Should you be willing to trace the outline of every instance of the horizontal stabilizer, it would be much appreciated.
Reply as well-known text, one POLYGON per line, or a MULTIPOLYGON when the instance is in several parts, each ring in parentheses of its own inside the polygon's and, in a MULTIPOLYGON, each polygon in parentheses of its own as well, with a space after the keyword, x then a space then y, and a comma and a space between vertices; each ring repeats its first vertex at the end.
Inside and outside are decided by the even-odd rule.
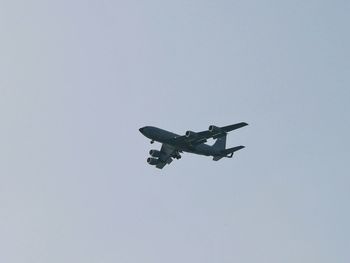
POLYGON ((244 146, 238 146, 236 147, 235 147, 224 150, 220 153, 223 153, 221 154, 229 158, 231 158, 233 154, 233 153, 246 147, 244 146))
POLYGON ((234 152, 235 152, 244 148, 246 147, 244 146, 237 146, 232 148, 226 149, 220 152, 220 155, 214 156, 213 160, 216 161, 217 161, 224 157, 231 158, 232 158, 234 152))

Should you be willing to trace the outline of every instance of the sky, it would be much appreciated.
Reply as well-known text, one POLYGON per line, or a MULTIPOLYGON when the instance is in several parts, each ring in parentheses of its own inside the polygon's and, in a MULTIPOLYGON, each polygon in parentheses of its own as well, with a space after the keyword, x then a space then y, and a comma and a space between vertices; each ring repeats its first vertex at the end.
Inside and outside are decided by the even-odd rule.
POLYGON ((254 1, 161 0, 97 1, 2 0, 0 7, 0 262, 13 263, 99 262, 144 263, 173 262, 267 262, 350 263, 350 171, 349 167, 350 147, 349 91, 350 81, 350 2, 338 0, 254 1), (159 143, 152 144, 137 131, 141 126, 152 125, 180 134, 188 130, 201 131, 212 125, 222 126, 247 121, 248 126, 230 133, 226 146, 246 145, 232 158, 214 162, 210 158, 184 153, 183 158, 159 171, 146 163, 149 150, 161 148, 159 143))

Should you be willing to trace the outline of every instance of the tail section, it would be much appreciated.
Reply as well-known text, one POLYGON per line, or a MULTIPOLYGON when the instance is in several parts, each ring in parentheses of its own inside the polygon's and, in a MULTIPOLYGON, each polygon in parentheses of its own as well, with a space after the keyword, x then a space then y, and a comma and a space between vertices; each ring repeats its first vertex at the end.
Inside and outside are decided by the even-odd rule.
POLYGON ((235 152, 244 148, 246 147, 244 146, 236 146, 238 147, 228 148, 230 149, 225 149, 220 152, 220 155, 214 156, 213 159, 215 161, 217 161, 224 157, 231 158, 232 158, 232 157, 234 153, 235 152))
POLYGON ((220 151, 225 150, 226 146, 226 140, 227 134, 222 135, 224 136, 218 138, 213 145, 214 149, 220 151))
POLYGON ((223 156, 224 155, 226 157, 231 158, 234 152, 235 152, 244 148, 246 147, 244 146, 235 146, 237 147, 230 148, 225 150, 221 152, 223 156))

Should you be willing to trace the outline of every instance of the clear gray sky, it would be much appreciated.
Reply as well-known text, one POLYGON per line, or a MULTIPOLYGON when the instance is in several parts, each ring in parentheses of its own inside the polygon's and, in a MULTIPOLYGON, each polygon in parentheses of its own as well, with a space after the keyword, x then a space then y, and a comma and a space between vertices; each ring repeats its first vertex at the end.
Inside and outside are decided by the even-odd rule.
POLYGON ((215 262, 266 263, 325 262, 350 263, 350 171, 349 167, 350 147, 349 91, 350 81, 350 2, 309 0, 285 1, 190 1, 135 1, 86 1, 2 0, 0 7, 0 262, 12 263, 111 262, 130 263, 215 262), (187 154, 161 171, 147 165, 146 159, 150 148, 160 148, 159 144, 151 145, 137 130, 144 125, 158 126, 181 134, 188 130, 198 131, 206 129, 211 124, 226 125, 241 121, 249 122, 249 126, 231 133, 228 139, 228 146, 247 145, 235 158, 214 162, 209 158, 187 154))

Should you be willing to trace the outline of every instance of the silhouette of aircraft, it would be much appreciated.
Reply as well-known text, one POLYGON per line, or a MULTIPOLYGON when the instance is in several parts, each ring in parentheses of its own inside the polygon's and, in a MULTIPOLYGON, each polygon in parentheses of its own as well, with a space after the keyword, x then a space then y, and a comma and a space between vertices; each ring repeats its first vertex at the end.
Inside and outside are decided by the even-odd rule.
POLYGON ((146 159, 149 164, 161 169, 167 164, 170 164, 173 160, 173 158, 180 159, 181 157, 180 153, 187 152, 207 156, 213 156, 213 160, 217 161, 224 157, 231 158, 236 151, 244 148, 244 146, 238 146, 226 149, 226 141, 227 133, 234 130, 248 125, 246 122, 239 123, 222 127, 217 127, 213 125, 209 126, 208 130, 200 132, 187 131, 183 136, 155 127, 147 126, 140 128, 139 131, 146 137, 150 139, 152 144, 156 141, 162 143, 161 151, 152 149, 149 153, 151 157, 146 159), (211 145, 206 144, 208 138, 216 139, 215 143, 211 145))

